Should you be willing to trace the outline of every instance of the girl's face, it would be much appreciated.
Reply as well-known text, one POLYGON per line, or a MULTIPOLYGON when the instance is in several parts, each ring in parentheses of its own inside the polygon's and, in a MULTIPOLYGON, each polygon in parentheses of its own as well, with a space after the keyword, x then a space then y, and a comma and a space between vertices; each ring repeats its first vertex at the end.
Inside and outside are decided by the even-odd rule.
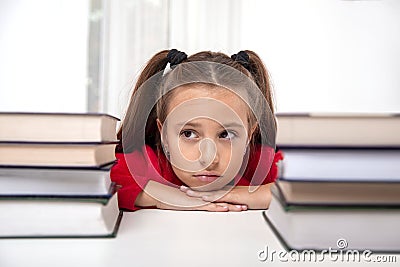
POLYGON ((202 84, 191 84, 174 89, 168 105, 166 121, 162 124, 158 120, 158 126, 161 133, 163 146, 168 152, 173 171, 181 181, 195 190, 208 191, 220 189, 229 183, 238 173, 241 168, 249 139, 249 124, 248 120, 249 110, 248 106, 239 96, 227 89, 220 87, 202 84))

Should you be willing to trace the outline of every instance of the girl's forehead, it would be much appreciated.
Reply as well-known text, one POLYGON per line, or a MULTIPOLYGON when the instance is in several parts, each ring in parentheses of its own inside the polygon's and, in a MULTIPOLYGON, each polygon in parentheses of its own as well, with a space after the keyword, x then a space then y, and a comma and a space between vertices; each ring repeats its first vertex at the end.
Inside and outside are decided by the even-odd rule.
POLYGON ((239 95, 232 91, 226 88, 219 86, 215 85, 201 84, 189 84, 191 85, 186 85, 173 89, 171 98, 168 104, 170 110, 183 102, 194 99, 209 98, 217 100, 223 102, 227 105, 233 108, 246 109, 247 104, 244 101, 239 95))

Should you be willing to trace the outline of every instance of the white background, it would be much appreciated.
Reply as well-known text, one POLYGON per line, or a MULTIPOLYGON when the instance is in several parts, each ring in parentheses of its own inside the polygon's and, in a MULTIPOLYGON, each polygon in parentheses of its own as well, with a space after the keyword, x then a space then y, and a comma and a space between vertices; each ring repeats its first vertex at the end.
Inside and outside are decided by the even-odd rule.
POLYGON ((0 111, 57 111, 64 112, 69 111, 82 112, 86 111, 87 30, 88 20, 88 1, 38 0, 1 0, 0 5, 0 111))
MULTIPOLYGON (((98 111, 122 117, 134 80, 141 68, 152 55, 162 49, 175 48, 185 51, 189 54, 203 50, 221 51, 230 54, 246 49, 254 50, 263 58, 272 76, 274 84, 277 110, 289 112, 400 112, 400 1, 395 0, 367 1, 330 0, 288 1, 236 0, 204 1, 164 0, 123 0, 117 1, 103 0, 103 9, 99 16, 103 19, 104 48, 99 55, 101 64, 98 111)), ((44 0, 1 0, 0 5, 0 111, 47 111, 84 112, 88 110, 87 84, 88 78, 88 35, 89 19, 93 19, 90 9, 90 1, 44 0)))

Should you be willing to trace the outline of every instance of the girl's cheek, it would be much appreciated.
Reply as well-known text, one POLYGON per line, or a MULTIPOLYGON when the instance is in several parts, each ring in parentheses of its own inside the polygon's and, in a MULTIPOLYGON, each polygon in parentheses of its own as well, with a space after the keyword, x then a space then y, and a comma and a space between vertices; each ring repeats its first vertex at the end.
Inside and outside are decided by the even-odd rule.
POLYGON ((198 159, 200 155, 199 153, 198 144, 197 146, 194 144, 189 144, 186 142, 179 142, 179 145, 177 153, 180 153, 184 158, 185 159, 189 161, 194 161, 198 159))
POLYGON ((232 149, 231 144, 227 143, 222 143, 224 144, 219 145, 217 149, 220 156, 221 161, 223 162, 230 161, 233 155, 232 154, 232 149))

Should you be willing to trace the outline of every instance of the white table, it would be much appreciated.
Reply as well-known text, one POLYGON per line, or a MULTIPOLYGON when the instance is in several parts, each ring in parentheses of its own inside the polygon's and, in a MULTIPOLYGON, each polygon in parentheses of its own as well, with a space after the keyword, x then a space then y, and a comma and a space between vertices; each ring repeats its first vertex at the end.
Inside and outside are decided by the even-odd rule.
MULTIPOLYGON (((288 266, 276 258, 272 263, 268 258, 264 263, 258 259, 258 255, 267 245, 269 250, 284 251, 283 247, 264 220, 260 211, 249 211, 238 213, 229 212, 221 213, 186 211, 141 210, 134 212, 125 212, 116 238, 84 239, 0 239, 0 267, 30 267, 93 266, 103 267, 147 266, 288 266)), ((364 263, 325 261, 321 263, 298 262, 292 264, 296 266, 364 266, 364 263)), ((397 263, 370 263, 366 266, 400 266, 400 255, 395 255, 397 263)))

